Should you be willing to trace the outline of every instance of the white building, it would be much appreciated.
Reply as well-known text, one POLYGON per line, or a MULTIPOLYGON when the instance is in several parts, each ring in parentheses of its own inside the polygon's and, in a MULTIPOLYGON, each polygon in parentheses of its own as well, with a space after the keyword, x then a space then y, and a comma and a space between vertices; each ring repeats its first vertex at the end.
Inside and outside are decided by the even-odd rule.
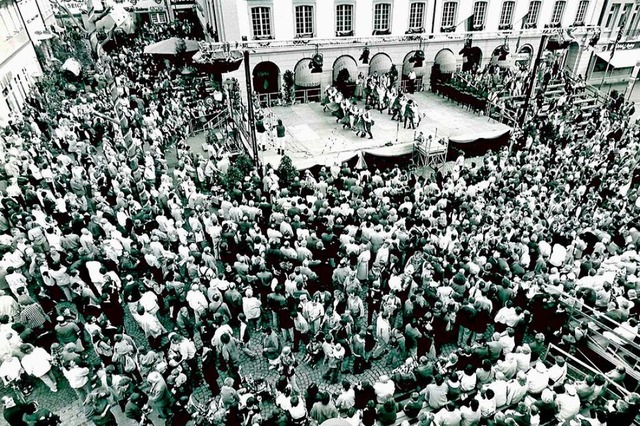
MULTIPOLYGON (((316 89, 332 83, 342 69, 346 68, 352 81, 360 73, 386 72, 395 64, 400 78, 413 68, 419 78, 427 79, 435 62, 447 73, 459 68, 471 59, 481 66, 495 60, 494 51, 505 44, 511 53, 507 61, 530 61, 537 53, 543 33, 558 32, 552 28, 567 28, 574 39, 565 56, 565 68, 577 74, 585 75, 590 65, 590 57, 594 49, 589 46, 605 0, 380 0, 198 0, 198 10, 203 26, 210 25, 218 34, 220 39, 249 49, 254 90, 267 96, 276 96, 282 85, 283 74, 288 70, 294 71, 296 88, 316 89), (309 65, 317 52, 323 54, 324 64, 322 73, 311 73, 309 65), (426 55, 422 64, 410 61, 420 49, 426 55), (475 53, 470 56, 463 48, 470 39, 475 53), (359 60, 365 47, 369 52, 369 63, 359 60)), ((243 75, 240 69, 233 75, 244 81, 243 75)))
POLYGON ((602 28, 602 34, 594 52, 589 61, 589 66, 587 73, 591 83, 600 83, 606 71, 605 83, 618 83, 628 80, 635 65, 640 63, 640 0, 607 0, 601 9, 598 23, 602 28))
MULTIPOLYGON (((43 73, 39 63, 32 43, 30 39, 30 34, 26 28, 17 4, 13 1, 0 3, 0 125, 6 125, 12 114, 19 114, 35 78, 43 73)), ((35 34, 39 19, 46 16, 44 10, 41 16, 39 12, 37 18, 34 13, 29 15, 31 21, 27 24, 35 34)))

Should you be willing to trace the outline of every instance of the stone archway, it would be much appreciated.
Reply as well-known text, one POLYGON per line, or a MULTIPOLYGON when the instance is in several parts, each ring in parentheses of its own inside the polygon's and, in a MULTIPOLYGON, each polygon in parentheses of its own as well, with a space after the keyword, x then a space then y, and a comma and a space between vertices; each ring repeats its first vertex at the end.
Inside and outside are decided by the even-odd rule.
POLYGON ((311 65, 312 63, 312 58, 303 58, 298 62, 294 68, 294 77, 295 97, 297 101, 302 102, 316 101, 321 99, 321 79, 322 73, 313 73, 311 65))
POLYGON ((342 55, 335 60, 332 69, 333 75, 332 73, 333 84, 344 96, 349 97, 353 96, 355 89, 355 84, 358 74, 358 65, 355 59, 349 55, 342 55))
POLYGON ((565 57, 564 69, 568 71, 573 74, 576 70, 577 65, 580 57, 581 49, 579 43, 575 42, 571 42, 566 52, 565 57))
POLYGON ((515 56, 515 61, 516 65, 524 68, 528 68, 533 58, 534 49, 530 44, 526 44, 521 46, 515 56))
POLYGON ((462 71, 471 71, 475 69, 479 70, 482 66, 483 51, 477 46, 465 46, 459 53, 463 58, 462 71))
POLYGON ((393 63, 389 55, 383 52, 379 52, 372 57, 369 62, 369 75, 372 75, 377 72, 378 76, 387 73, 391 70, 393 63))
POLYGON ((413 50, 406 55, 403 61, 401 81, 401 86, 404 90, 408 90, 409 73, 412 71, 416 74, 415 86, 415 90, 421 90, 428 71, 426 60, 416 60, 415 56, 418 50, 413 50))
POLYGON ((501 44, 495 48, 492 52, 491 61, 490 60, 491 65, 495 65, 501 68, 509 68, 514 63, 514 59, 510 52, 508 44, 501 44))
POLYGON ((256 93, 260 94, 275 93, 279 93, 280 89, 280 79, 281 79, 279 67, 275 63, 268 61, 257 63, 253 70, 253 88, 256 93))

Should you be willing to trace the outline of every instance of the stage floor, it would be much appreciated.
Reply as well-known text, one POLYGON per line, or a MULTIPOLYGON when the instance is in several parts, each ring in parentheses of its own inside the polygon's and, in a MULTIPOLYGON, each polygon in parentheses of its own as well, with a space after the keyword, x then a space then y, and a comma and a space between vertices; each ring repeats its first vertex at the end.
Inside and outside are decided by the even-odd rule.
MULTIPOLYGON (((347 153, 380 148, 389 142, 393 143, 397 150, 411 152, 414 135, 421 131, 426 135, 434 135, 436 139, 453 137, 466 139, 465 135, 475 139, 490 134, 508 131, 510 127, 482 115, 477 115, 449 101, 429 92, 420 92, 409 96, 418 103, 420 112, 424 116, 417 130, 403 128, 402 123, 391 120, 387 112, 371 111, 375 124, 372 130, 373 139, 357 137, 353 131, 343 129, 328 112, 323 112, 323 107, 318 103, 300 104, 288 107, 276 107, 265 110, 266 114, 273 114, 273 120, 281 119, 287 131, 287 143, 285 152, 292 160, 297 169, 304 169, 317 164, 330 165, 337 161, 347 153)), ((263 164, 270 164, 274 167, 278 167, 281 156, 270 146, 266 151, 260 153, 263 164)))

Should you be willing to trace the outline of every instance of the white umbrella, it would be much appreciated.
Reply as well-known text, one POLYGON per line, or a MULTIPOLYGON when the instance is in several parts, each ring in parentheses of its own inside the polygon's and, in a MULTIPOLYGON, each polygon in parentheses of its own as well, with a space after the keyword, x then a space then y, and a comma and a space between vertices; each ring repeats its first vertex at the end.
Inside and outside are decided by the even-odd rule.
POLYGON ((67 71, 73 74, 77 77, 80 76, 82 69, 82 65, 76 59, 70 58, 68 58, 61 67, 63 71, 67 71))

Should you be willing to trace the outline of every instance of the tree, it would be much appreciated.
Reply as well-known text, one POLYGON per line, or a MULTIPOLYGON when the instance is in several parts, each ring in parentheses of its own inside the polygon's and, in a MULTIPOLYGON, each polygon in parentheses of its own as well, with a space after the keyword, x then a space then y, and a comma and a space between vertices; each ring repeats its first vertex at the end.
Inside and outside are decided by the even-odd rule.
POLYGON ((236 164, 231 164, 228 168, 226 173, 222 177, 222 182, 226 189, 229 190, 233 189, 238 182, 242 182, 244 175, 240 169, 236 164))
POLYGON ((290 70, 286 70, 283 76, 283 81, 284 83, 282 88, 283 96, 283 102, 286 104, 290 104, 294 102, 295 98, 295 92, 294 83, 295 85, 294 77, 294 73, 290 70))
POLYGON ((296 177, 299 177, 299 173, 293 165, 292 161, 290 157, 285 154, 282 158, 277 170, 277 174, 280 180, 280 187, 289 187, 296 177))
POLYGON ((243 153, 236 158, 234 162, 234 166, 238 168, 242 172, 243 176, 248 176, 253 169, 253 162, 251 158, 247 155, 243 153))

